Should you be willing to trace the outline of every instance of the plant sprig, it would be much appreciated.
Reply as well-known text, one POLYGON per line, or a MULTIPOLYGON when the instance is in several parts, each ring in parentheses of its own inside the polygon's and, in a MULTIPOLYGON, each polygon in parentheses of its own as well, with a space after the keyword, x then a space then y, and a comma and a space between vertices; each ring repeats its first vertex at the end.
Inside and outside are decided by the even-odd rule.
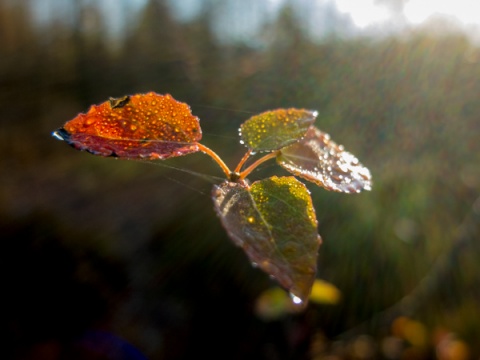
POLYGON ((212 196, 215 210, 232 241, 244 250, 250 261, 275 279, 289 292, 294 303, 306 306, 316 275, 318 250, 322 240, 318 233, 318 223, 310 194, 306 187, 295 175, 330 190, 347 193, 357 193, 363 190, 370 190, 372 185, 370 172, 351 154, 331 140, 329 136, 313 125, 318 115, 317 111, 292 108, 267 111, 251 117, 240 126, 240 142, 247 147, 246 153, 232 171, 214 151, 200 142, 202 135, 199 119, 192 114, 189 106, 176 100, 170 95, 161 95, 152 92, 110 99, 99 105, 93 105, 87 113, 78 115, 52 134, 55 138, 65 141, 76 149, 86 151, 95 155, 116 157, 126 159, 143 159, 160 160, 186 155, 200 151, 211 157, 225 173, 226 181, 213 187, 212 196), (294 175, 285 177, 274 176, 251 183, 246 179, 256 167, 274 157, 279 165, 294 175), (260 157, 245 168, 246 161, 259 152, 260 157))

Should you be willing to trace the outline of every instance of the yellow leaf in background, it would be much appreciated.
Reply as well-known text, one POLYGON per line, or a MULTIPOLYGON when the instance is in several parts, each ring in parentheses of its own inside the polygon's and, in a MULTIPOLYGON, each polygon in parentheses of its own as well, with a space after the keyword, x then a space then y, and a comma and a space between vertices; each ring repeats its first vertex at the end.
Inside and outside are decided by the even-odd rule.
POLYGON ((332 284, 323 280, 317 279, 314 282, 310 296, 310 301, 319 304, 331 304, 333 305, 339 302, 341 297, 341 293, 339 289, 332 284))
POLYGON ((428 340, 427 335, 427 331, 425 325, 417 321, 410 320, 406 325, 404 332, 404 338, 408 341, 413 345, 418 346, 426 346, 428 340))
POLYGON ((411 344, 415 346, 426 346, 428 341, 428 337, 427 330, 424 324, 418 321, 402 316, 395 319, 392 324, 392 333, 397 336, 406 340, 411 344))

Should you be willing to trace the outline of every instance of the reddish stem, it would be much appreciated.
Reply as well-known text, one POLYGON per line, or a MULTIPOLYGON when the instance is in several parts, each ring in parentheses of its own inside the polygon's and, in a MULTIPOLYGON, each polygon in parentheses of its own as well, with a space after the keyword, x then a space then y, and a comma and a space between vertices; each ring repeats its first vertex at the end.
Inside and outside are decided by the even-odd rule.
POLYGON ((234 173, 240 173, 242 167, 250 156, 252 152, 253 151, 249 149, 240 161, 234 171, 236 172, 234 173))
POLYGON ((272 152, 260 158, 253 163, 243 171, 241 172, 239 176, 239 180, 242 180, 246 178, 254 169, 264 162, 277 156, 277 152, 272 152))
POLYGON ((210 156, 220 167, 227 177, 228 178, 230 177, 231 173, 230 169, 228 167, 218 155, 212 150, 202 144, 198 143, 197 144, 199 150, 210 156))

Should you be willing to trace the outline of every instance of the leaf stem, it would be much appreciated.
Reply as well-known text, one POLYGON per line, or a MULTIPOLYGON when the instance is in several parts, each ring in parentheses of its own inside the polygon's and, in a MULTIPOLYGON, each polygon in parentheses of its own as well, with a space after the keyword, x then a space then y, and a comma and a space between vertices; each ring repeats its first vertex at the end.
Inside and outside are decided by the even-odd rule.
POLYGON ((208 155, 218 164, 227 177, 228 179, 230 176, 231 172, 227 165, 224 162, 214 151, 204 145, 200 143, 195 144, 198 146, 199 150, 208 155))
POLYGON ((268 154, 260 158, 253 163, 243 171, 240 173, 239 178, 241 180, 245 179, 255 168, 264 162, 277 156, 278 150, 274 152, 268 153, 268 154))
POLYGON ((246 161, 250 156, 252 152, 253 151, 249 149, 245 154, 238 164, 234 171, 234 172, 239 173, 240 173, 242 167, 245 163, 246 161))

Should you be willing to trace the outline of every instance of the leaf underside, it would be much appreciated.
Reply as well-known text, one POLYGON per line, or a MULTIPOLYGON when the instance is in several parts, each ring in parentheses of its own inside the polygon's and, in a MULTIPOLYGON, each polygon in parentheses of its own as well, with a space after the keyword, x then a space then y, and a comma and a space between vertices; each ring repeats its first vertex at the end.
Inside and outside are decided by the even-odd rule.
POLYGON ((198 117, 192 115, 188 105, 175 100, 171 95, 161 95, 151 92, 146 94, 139 94, 116 99, 111 99, 99 105, 93 105, 87 113, 79 115, 66 123, 64 127, 54 132, 54 136, 68 143, 79 150, 84 150, 96 155, 105 156, 113 156, 128 159, 164 159, 184 155, 198 151, 197 142, 201 140, 202 135, 198 117))
POLYGON ((316 275, 317 259, 317 254, 321 239, 317 231, 317 221, 310 195, 304 184, 293 177, 274 177, 255 182, 249 187, 245 184, 226 182, 214 187, 212 194, 216 211, 233 242, 244 250, 251 262, 273 277, 293 295, 299 298, 306 304, 316 275))
POLYGON ((243 123, 240 128, 240 135, 243 143, 252 151, 274 151, 286 146, 297 141, 303 137, 308 129, 313 123, 317 116, 317 112, 301 109, 289 108, 291 109, 279 109, 261 113, 250 118, 243 123))
POLYGON ((288 171, 294 174, 323 187, 328 190, 349 193, 358 193, 364 190, 371 190, 372 182, 370 171, 360 163, 358 159, 350 153, 344 150, 343 146, 337 144, 331 140, 329 135, 312 126, 307 132, 304 138, 296 143, 281 149, 277 157, 277 162, 288 171))

